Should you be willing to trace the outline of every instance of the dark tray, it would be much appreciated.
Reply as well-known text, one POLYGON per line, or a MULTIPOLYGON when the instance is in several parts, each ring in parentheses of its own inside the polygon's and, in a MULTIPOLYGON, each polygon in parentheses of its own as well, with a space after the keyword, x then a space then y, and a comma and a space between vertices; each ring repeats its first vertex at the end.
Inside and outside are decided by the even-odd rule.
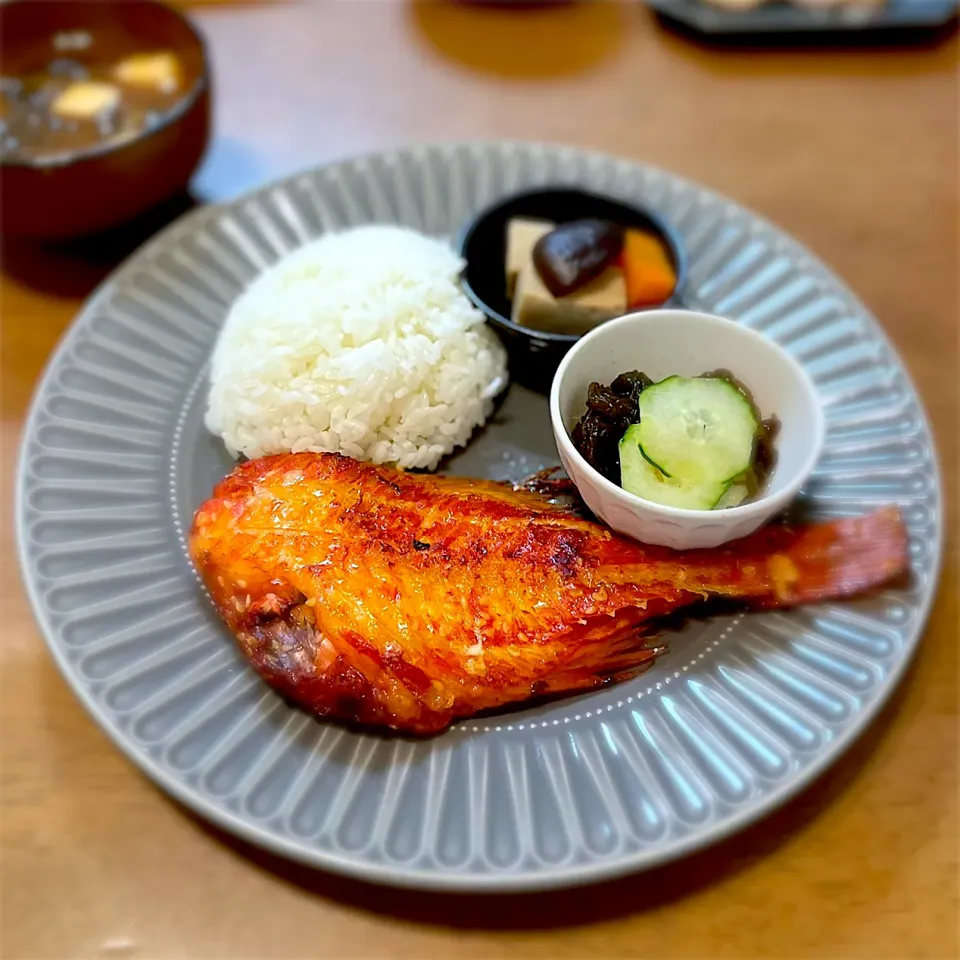
POLYGON ((840 33, 922 29, 929 30, 944 26, 956 17, 959 5, 957 0, 889 0, 884 5, 866 6, 844 5, 822 9, 809 9, 786 2, 773 2, 745 11, 732 11, 715 6, 705 0, 646 0, 647 5, 663 17, 680 23, 693 30, 710 35, 817 33, 840 33))

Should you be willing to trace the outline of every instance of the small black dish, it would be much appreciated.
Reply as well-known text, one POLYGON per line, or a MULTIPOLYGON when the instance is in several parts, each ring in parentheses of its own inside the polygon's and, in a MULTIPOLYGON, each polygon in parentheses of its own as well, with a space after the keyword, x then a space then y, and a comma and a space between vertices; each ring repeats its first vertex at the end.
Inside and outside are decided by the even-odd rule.
POLYGON ((677 278, 674 294, 661 307, 679 307, 687 272, 686 254, 678 233, 653 211, 573 188, 556 186, 515 194, 487 208, 464 227, 459 240, 459 251, 466 263, 462 278, 463 289, 471 301, 482 310, 504 341, 509 354, 512 379, 541 392, 547 391, 560 360, 581 336, 532 330, 511 322, 511 302, 506 295, 505 257, 507 224, 514 216, 549 220, 559 223, 586 218, 606 219, 627 227, 641 228, 657 235, 666 246, 677 278))

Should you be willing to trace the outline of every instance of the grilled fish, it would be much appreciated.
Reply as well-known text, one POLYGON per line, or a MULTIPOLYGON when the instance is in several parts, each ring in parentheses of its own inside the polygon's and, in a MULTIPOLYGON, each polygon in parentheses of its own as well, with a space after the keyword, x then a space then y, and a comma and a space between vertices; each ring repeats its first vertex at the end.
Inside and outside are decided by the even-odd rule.
POLYGON ((655 656, 648 634, 658 617, 710 597, 723 597, 758 607, 786 606, 860 593, 901 573, 907 566, 906 534, 897 510, 891 507, 860 518, 798 528, 772 525, 728 547, 682 553, 638 544, 537 495, 488 481, 407 474, 328 453, 268 456, 239 465, 196 512, 190 538, 190 553, 217 607, 251 664, 280 692, 319 715, 416 734, 439 732, 454 720, 533 697, 581 691, 636 674, 655 656))

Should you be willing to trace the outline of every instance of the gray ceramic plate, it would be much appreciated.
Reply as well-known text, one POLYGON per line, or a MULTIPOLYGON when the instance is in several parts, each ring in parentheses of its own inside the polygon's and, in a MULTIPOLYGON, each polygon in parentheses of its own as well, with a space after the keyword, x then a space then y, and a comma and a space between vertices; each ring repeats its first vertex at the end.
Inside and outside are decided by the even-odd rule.
MULTIPOLYGON (((578 150, 517 142, 421 148, 381 154, 326 167, 264 188, 227 206, 203 208, 177 223, 138 252, 91 299, 54 355, 36 397, 24 437, 17 509, 24 576, 50 650, 78 696, 119 747, 163 787, 203 816, 255 843, 313 865, 380 881, 447 889, 535 889, 597 879, 667 861, 742 827, 802 788, 864 728, 899 679, 917 643, 935 586, 941 544, 939 486, 929 430, 911 382, 875 320, 827 270, 784 234, 728 200, 655 169, 578 150), (911 529, 912 583, 854 602, 696 622, 670 638, 670 651, 641 679, 612 689, 456 726, 444 736, 420 742, 353 733, 288 707, 246 666, 199 586, 183 547, 191 513, 232 463, 201 425, 207 357, 230 302, 261 268, 321 231, 372 220, 395 220, 438 235, 452 235, 470 214, 505 192, 547 182, 564 182, 651 204, 675 222, 690 248, 689 305, 730 315, 778 340, 807 366, 822 393, 830 424, 825 456, 807 493, 814 513, 835 518, 898 502, 911 529)), ((492 425, 451 463, 461 473, 516 480, 556 461, 545 399, 514 387, 492 425)))

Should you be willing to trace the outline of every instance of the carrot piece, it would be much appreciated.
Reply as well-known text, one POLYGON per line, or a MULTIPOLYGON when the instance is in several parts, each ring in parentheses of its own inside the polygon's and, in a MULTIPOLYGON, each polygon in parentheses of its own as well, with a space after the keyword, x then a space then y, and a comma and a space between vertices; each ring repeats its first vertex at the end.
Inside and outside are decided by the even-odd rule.
POLYGON ((626 282, 628 307, 634 307, 660 304, 667 300, 676 286, 676 275, 662 242, 655 236, 640 230, 628 229, 625 233, 622 262, 626 282))

